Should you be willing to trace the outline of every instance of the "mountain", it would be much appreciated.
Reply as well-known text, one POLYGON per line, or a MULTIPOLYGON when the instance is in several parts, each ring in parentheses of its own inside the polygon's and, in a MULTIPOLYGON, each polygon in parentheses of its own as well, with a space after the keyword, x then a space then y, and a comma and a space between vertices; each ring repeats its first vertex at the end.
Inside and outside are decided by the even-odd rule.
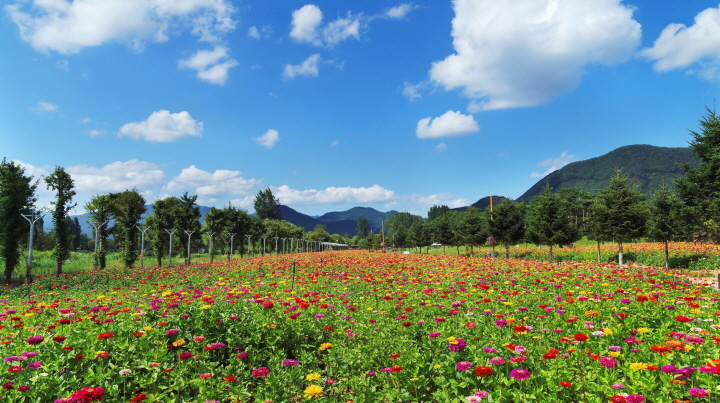
MULTIPOLYGON (((77 217, 81 227, 81 232, 91 238, 93 237, 94 229, 87 221, 91 218, 89 213, 85 213, 80 215, 70 215, 71 218, 77 217)), ((154 210, 152 205, 144 205, 147 210, 141 217, 141 223, 144 222, 147 217, 152 214, 154 210)), ((204 206, 199 206, 201 215, 200 220, 200 224, 203 225, 205 215, 210 211, 210 207, 204 206)), ((114 220, 111 220, 108 225, 110 226, 114 225, 114 220)))
POLYGON ((610 179, 615 173, 615 168, 621 168, 623 173, 639 185, 638 190, 646 196, 650 196, 664 183, 669 186, 673 186, 674 180, 684 175, 677 164, 686 163, 693 167, 698 166, 699 161, 695 159, 693 152, 690 147, 680 147, 674 148, 645 145, 631 145, 618 148, 604 155, 586 160, 571 163, 549 174, 539 181, 516 200, 521 201, 528 201, 537 195, 542 194, 547 182, 554 192, 564 188, 576 188, 593 193, 608 186, 610 179))
POLYGON ((487 196, 480 199, 474 203, 469 206, 454 208, 451 210, 460 211, 466 211, 469 207, 473 207, 479 210, 483 210, 489 207, 490 203, 490 198, 493 197, 493 205, 496 205, 508 199, 502 196, 487 196))
POLYGON ((340 234, 347 233, 352 235, 357 232, 357 226, 356 221, 350 220, 322 221, 299 212, 285 205, 281 205, 282 219, 305 229, 305 231, 311 231, 319 224, 325 225, 327 231, 331 234, 340 234))
MULTIPOLYGON (((381 222, 387 220, 389 216, 390 216, 398 212, 393 210, 386 212, 381 212, 372 208, 364 207, 354 207, 346 211, 340 212, 332 212, 326 213, 316 218, 324 223, 329 222, 346 220, 350 220, 356 223, 360 216, 365 216, 369 221, 371 229, 378 230, 381 228, 381 222)), ((357 231, 355 229, 352 233, 351 234, 357 231)))

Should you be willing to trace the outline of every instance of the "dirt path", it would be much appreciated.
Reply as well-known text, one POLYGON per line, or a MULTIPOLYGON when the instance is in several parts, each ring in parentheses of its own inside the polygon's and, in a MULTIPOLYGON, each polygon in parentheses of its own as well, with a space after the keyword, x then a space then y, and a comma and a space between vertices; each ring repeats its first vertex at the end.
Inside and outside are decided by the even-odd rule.
POLYGON ((706 285, 716 287, 714 288, 720 289, 720 270, 716 270, 714 271, 705 271, 701 272, 693 273, 689 278, 693 283, 706 285))

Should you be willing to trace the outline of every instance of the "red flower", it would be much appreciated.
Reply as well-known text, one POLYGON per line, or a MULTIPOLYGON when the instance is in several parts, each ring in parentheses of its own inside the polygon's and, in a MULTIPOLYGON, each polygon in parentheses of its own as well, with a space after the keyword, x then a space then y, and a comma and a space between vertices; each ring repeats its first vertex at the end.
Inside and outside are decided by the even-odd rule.
POLYGON ((624 397, 619 395, 616 395, 612 397, 608 400, 612 403, 626 403, 627 401, 628 400, 624 397))
POLYGON ((391 372, 395 373, 400 372, 403 370, 403 367, 399 365, 393 365, 392 368, 391 372))
POLYGON ((225 376, 224 378, 224 382, 228 384, 231 383, 238 381, 236 376, 225 376))
POLYGON ((114 334, 112 333, 100 333, 97 338, 99 340, 107 339, 109 338, 113 338, 114 336, 114 334))
POLYGON ((84 387, 74 393, 71 397, 75 399, 74 401, 80 403, 84 403, 97 402, 102 400, 104 396, 105 389, 101 387, 84 387))
POLYGON ((517 333, 521 333, 527 331, 527 329, 526 327, 522 325, 517 325, 519 326, 514 326, 513 330, 517 333))
POLYGON ((560 383, 559 381, 559 386, 565 387, 566 388, 571 386, 572 384, 569 382, 565 381, 561 381, 560 383))
POLYGON ((391 353, 389 357, 394 360, 400 357, 400 354, 398 353, 391 353))
POLYGON ((133 333, 133 335, 135 338, 139 338, 143 336, 144 334, 144 332, 137 332, 133 333))
POLYGON ((55 342, 61 343, 62 342, 67 338, 63 336, 56 336, 51 339, 55 342))
POLYGON ((477 325, 476 322, 466 322, 466 328, 471 329, 476 328, 477 325))
POLYGON ((173 371, 175 369, 171 368, 166 368, 168 369, 163 370, 163 373, 169 373, 173 371))
POLYGON ((333 326, 328 325, 324 327, 324 330, 327 331, 331 331, 333 330, 333 326))
POLYGON ((590 338, 586 335, 582 333, 578 333, 574 335, 574 339, 577 341, 585 341, 589 339, 590 338))
POLYGON ((686 316, 681 315, 675 317, 675 320, 679 322, 686 323, 691 321, 694 320, 686 316))
POLYGON ((479 366, 475 368, 475 372, 476 376, 483 377, 485 377, 493 374, 493 369, 490 367, 483 366, 479 366))
POLYGON ((129 403, 141 403, 145 400, 147 400, 147 395, 143 393, 139 393, 138 395, 130 399, 129 403))

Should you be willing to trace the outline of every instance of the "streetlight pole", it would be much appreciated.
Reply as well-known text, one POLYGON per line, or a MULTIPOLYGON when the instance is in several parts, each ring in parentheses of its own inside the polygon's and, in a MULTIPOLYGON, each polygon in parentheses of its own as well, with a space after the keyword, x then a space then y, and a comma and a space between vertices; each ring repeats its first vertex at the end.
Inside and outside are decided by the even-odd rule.
POLYGON ((104 225, 108 223, 109 220, 105 220, 102 224, 97 225, 90 222, 91 221, 87 221, 85 222, 89 224, 94 227, 95 233, 95 238, 94 253, 95 255, 93 263, 93 267, 96 271, 97 267, 97 253, 98 245, 99 233, 99 229, 103 227, 104 225))
POLYGON ((250 240, 252 237, 252 235, 245 235, 248 241, 248 253, 251 257, 252 256, 251 251, 251 247, 250 240))
POLYGON ((288 238, 282 238, 283 242, 282 245, 282 249, 284 255, 286 252, 286 239, 288 238))
POLYGON ((191 264, 191 251, 190 253, 191 247, 191 236, 195 231, 186 230, 184 231, 188 236, 188 241, 187 260, 187 264, 191 264))
POLYGON ((32 214, 21 214, 30 224, 30 230, 28 252, 28 257, 26 275, 26 280, 28 283, 32 282, 32 264, 34 232, 34 227, 36 222, 41 219, 43 215, 42 213, 37 216, 37 218, 34 213, 32 214))
POLYGON ((169 267, 172 266, 172 239, 173 235, 176 231, 176 229, 174 229, 171 231, 170 231, 166 229, 165 230, 169 235, 169 261, 168 265, 169 267))
POLYGON ((263 242, 263 257, 266 253, 266 239, 269 237, 267 236, 262 236, 263 242))
POLYGON ((279 239, 278 237, 274 237, 275 243, 275 250, 277 256, 278 253, 278 239, 279 239))
POLYGON ((228 233, 228 235, 230 238, 230 252, 228 260, 230 260, 233 254, 233 244, 234 236, 237 234, 235 233, 228 233))
POLYGON ((213 260, 213 255, 212 250, 213 252, 212 246, 213 248, 212 239, 212 238, 215 233, 216 232, 206 232, 206 236, 207 234, 209 237, 209 249, 210 261, 212 264, 213 260))
POLYGON ((138 225, 135 226, 141 231, 141 268, 144 268, 144 242, 146 231, 150 229, 151 227, 152 226, 148 226, 148 227, 144 229, 138 225))

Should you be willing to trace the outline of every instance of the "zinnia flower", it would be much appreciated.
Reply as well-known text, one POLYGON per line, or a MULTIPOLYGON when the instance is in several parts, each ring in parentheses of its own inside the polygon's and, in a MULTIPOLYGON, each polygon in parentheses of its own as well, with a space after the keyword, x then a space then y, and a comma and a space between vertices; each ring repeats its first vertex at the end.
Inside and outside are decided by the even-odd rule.
POLYGON ((707 397, 709 392, 705 389, 700 388, 696 387, 692 387, 688 392, 689 395, 695 397, 707 397))
POLYGON ((304 392, 305 397, 312 399, 313 398, 317 398, 321 397, 323 392, 323 388, 317 385, 309 385, 304 391, 304 392))
POLYGON ((490 367, 483 366, 479 366, 475 368, 475 372, 476 376, 483 377, 485 377, 493 374, 493 369, 490 367))
POLYGON ((510 378, 521 380, 528 379, 531 375, 530 371, 525 369, 519 368, 515 368, 517 369, 513 369, 510 373, 510 378))
POLYGON ((270 371, 267 367, 258 367, 260 368, 255 368, 252 372, 252 376, 255 378, 265 377, 269 375, 270 371))

